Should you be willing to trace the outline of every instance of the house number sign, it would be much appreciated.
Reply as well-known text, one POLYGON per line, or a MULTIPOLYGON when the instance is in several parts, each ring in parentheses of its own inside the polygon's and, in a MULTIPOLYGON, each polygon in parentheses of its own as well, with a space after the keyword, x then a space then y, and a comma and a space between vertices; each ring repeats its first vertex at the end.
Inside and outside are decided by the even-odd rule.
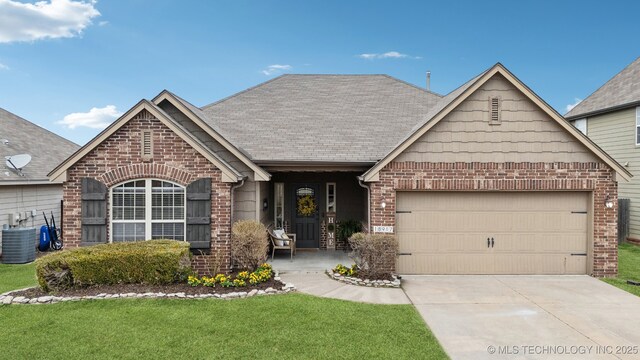
POLYGON ((393 233, 394 231, 394 227, 392 226, 374 226, 373 228, 373 232, 376 233, 393 233))

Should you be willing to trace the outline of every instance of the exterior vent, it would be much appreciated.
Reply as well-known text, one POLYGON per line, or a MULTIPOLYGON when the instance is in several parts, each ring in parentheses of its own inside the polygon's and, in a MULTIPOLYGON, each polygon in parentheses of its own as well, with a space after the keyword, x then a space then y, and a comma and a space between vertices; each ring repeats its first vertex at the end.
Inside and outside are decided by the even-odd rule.
POLYGON ((146 130, 142 131, 141 138, 141 148, 142 152, 141 156, 143 161, 148 161, 152 160, 153 156, 153 140, 152 131, 146 130))
POLYGON ((499 97, 490 97, 489 100, 489 124, 492 125, 500 125, 501 123, 501 101, 499 97))

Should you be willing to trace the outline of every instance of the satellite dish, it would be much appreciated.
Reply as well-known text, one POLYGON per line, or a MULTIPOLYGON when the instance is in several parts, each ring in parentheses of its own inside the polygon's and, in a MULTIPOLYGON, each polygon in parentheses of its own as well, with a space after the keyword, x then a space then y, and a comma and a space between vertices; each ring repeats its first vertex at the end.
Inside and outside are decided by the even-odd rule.
POLYGON ((32 157, 28 154, 18 154, 20 155, 6 156, 5 155, 6 162, 6 166, 14 169, 22 175, 21 170, 23 168, 31 161, 32 157))

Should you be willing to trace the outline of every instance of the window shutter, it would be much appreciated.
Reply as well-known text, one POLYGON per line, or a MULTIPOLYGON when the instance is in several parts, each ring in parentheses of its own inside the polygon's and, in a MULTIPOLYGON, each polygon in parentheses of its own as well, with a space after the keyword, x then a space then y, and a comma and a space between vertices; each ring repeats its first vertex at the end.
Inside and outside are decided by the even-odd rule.
POLYGON ((91 178, 82 178, 81 185, 81 200, 82 204, 81 215, 81 245, 90 245, 107 242, 107 188, 103 183, 91 178))
POLYGON ((186 213, 186 239, 191 245, 191 249, 210 249, 211 235, 211 178, 201 178, 189 184, 186 189, 187 206, 186 213))

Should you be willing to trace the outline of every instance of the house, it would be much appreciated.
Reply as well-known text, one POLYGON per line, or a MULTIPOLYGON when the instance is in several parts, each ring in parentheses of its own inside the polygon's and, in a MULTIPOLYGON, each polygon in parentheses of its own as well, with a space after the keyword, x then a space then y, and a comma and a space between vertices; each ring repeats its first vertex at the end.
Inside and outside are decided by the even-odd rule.
MULTIPOLYGON (((80 146, 1 108, 0 108, 0 168, 0 225, 39 227, 44 224, 43 211, 50 217, 52 211, 56 219, 60 220, 62 195, 62 183, 58 181, 50 182, 47 176, 48 172, 76 151, 80 146), (24 167, 17 169, 6 161, 6 157, 14 157, 22 154, 30 155, 31 159, 24 167)), ((2 235, 0 231, 0 244, 2 235)))
MULTIPOLYGON (((630 64, 567 113, 565 117, 575 126, 634 175, 640 174, 640 122, 640 57, 630 64)), ((621 182, 618 189, 619 197, 630 199, 629 216, 629 229, 628 240, 640 243, 640 181, 637 177, 628 182, 621 182)))
POLYGON ((444 97, 385 75, 284 75, 200 108, 167 91, 140 102, 50 173, 50 180, 64 182, 64 230, 67 246, 84 246, 98 243, 165 238, 189 241, 194 252, 195 267, 202 272, 211 253, 223 254, 228 269, 231 222, 241 219, 255 219, 297 233, 298 248, 323 249, 341 248, 327 232, 327 222, 351 219, 366 221, 371 231, 396 234, 400 243, 400 256, 387 259, 388 268, 404 274, 590 274, 609 277, 617 274, 616 212, 617 182, 631 180, 631 174, 569 123, 498 62, 444 97))

